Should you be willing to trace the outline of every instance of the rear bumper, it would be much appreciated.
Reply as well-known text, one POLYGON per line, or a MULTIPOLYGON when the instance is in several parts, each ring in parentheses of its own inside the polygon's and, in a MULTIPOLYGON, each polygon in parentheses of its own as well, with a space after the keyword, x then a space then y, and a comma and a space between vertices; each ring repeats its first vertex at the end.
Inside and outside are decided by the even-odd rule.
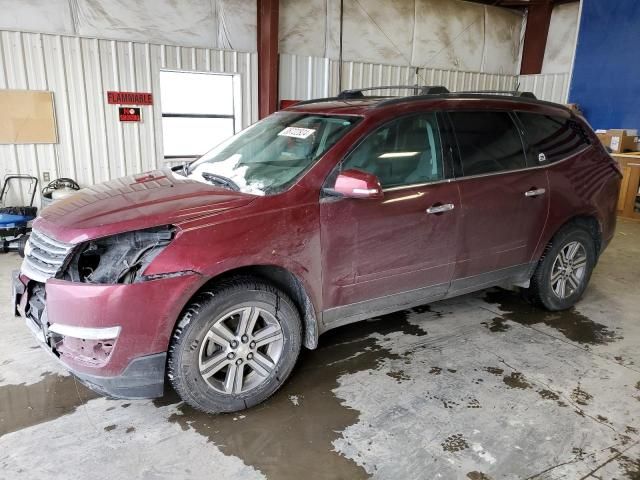
POLYGON ((52 279, 43 284, 32 281, 27 277, 14 272, 12 291, 13 304, 18 314, 24 317, 28 326, 44 348, 51 353, 75 376, 83 383, 100 394, 121 398, 152 398, 163 395, 166 358, 170 335, 183 306, 199 286, 199 275, 193 274, 126 285, 95 285, 75 283, 52 279))

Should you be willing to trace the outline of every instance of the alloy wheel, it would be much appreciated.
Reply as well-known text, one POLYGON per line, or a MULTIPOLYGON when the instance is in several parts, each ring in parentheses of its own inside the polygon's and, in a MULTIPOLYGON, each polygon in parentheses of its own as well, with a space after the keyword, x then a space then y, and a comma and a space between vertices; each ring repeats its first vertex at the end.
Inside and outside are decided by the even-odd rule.
POLYGON ((552 290, 557 297, 561 299, 565 299, 569 297, 579 290, 583 283, 586 276, 587 266, 587 257, 586 250, 582 243, 577 241, 573 241, 561 248, 552 265, 550 278, 552 290))
POLYGON ((236 309, 224 315, 214 323, 206 333, 201 345, 199 355, 199 368, 202 378, 216 391, 227 394, 237 394, 246 392, 257 387, 265 381, 274 370, 283 352, 284 340, 282 328, 275 316, 259 306, 254 305, 236 309))

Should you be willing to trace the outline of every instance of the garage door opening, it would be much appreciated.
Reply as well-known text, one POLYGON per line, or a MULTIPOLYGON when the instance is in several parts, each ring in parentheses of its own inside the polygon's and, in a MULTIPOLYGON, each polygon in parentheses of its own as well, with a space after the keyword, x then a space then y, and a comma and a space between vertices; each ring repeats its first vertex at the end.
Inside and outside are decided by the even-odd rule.
POLYGON ((197 158, 232 135, 236 133, 236 104, 235 100, 234 75, 189 72, 161 71, 160 76, 164 156, 165 160, 171 163, 197 158))

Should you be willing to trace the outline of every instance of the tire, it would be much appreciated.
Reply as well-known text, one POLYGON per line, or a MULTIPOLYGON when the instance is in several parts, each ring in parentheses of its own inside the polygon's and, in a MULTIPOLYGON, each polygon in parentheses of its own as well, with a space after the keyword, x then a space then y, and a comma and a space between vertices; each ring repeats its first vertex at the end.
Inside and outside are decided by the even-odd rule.
POLYGON ((173 334, 169 347, 167 368, 169 381, 182 399, 193 408, 208 413, 234 412, 255 406, 270 397, 283 385, 295 365, 301 348, 302 330, 299 314, 292 301, 281 291, 259 279, 244 277, 225 281, 197 295, 184 311, 173 334))
POLYGON ((597 253, 594 239, 589 231, 577 225, 568 225, 558 232, 546 248, 531 279, 530 287, 525 292, 527 297, 535 303, 551 311, 565 310, 573 306, 582 296, 588 284, 597 260, 597 253), (567 257, 575 249, 573 258, 567 257), (564 278, 564 289, 560 286, 564 278))
POLYGON ((29 234, 25 234, 20 237, 17 242, 17 251, 21 258, 25 258, 25 250, 26 244, 29 238, 29 234))

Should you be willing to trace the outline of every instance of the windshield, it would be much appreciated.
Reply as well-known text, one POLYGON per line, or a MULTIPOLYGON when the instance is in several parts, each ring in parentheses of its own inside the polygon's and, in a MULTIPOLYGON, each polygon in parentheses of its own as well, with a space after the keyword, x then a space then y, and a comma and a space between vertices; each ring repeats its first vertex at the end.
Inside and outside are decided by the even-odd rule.
POLYGON ((265 195, 278 193, 287 189, 354 125, 358 117, 327 116, 289 112, 279 112, 253 125, 222 143, 191 164, 186 170, 187 176, 195 180, 255 195, 265 195))

